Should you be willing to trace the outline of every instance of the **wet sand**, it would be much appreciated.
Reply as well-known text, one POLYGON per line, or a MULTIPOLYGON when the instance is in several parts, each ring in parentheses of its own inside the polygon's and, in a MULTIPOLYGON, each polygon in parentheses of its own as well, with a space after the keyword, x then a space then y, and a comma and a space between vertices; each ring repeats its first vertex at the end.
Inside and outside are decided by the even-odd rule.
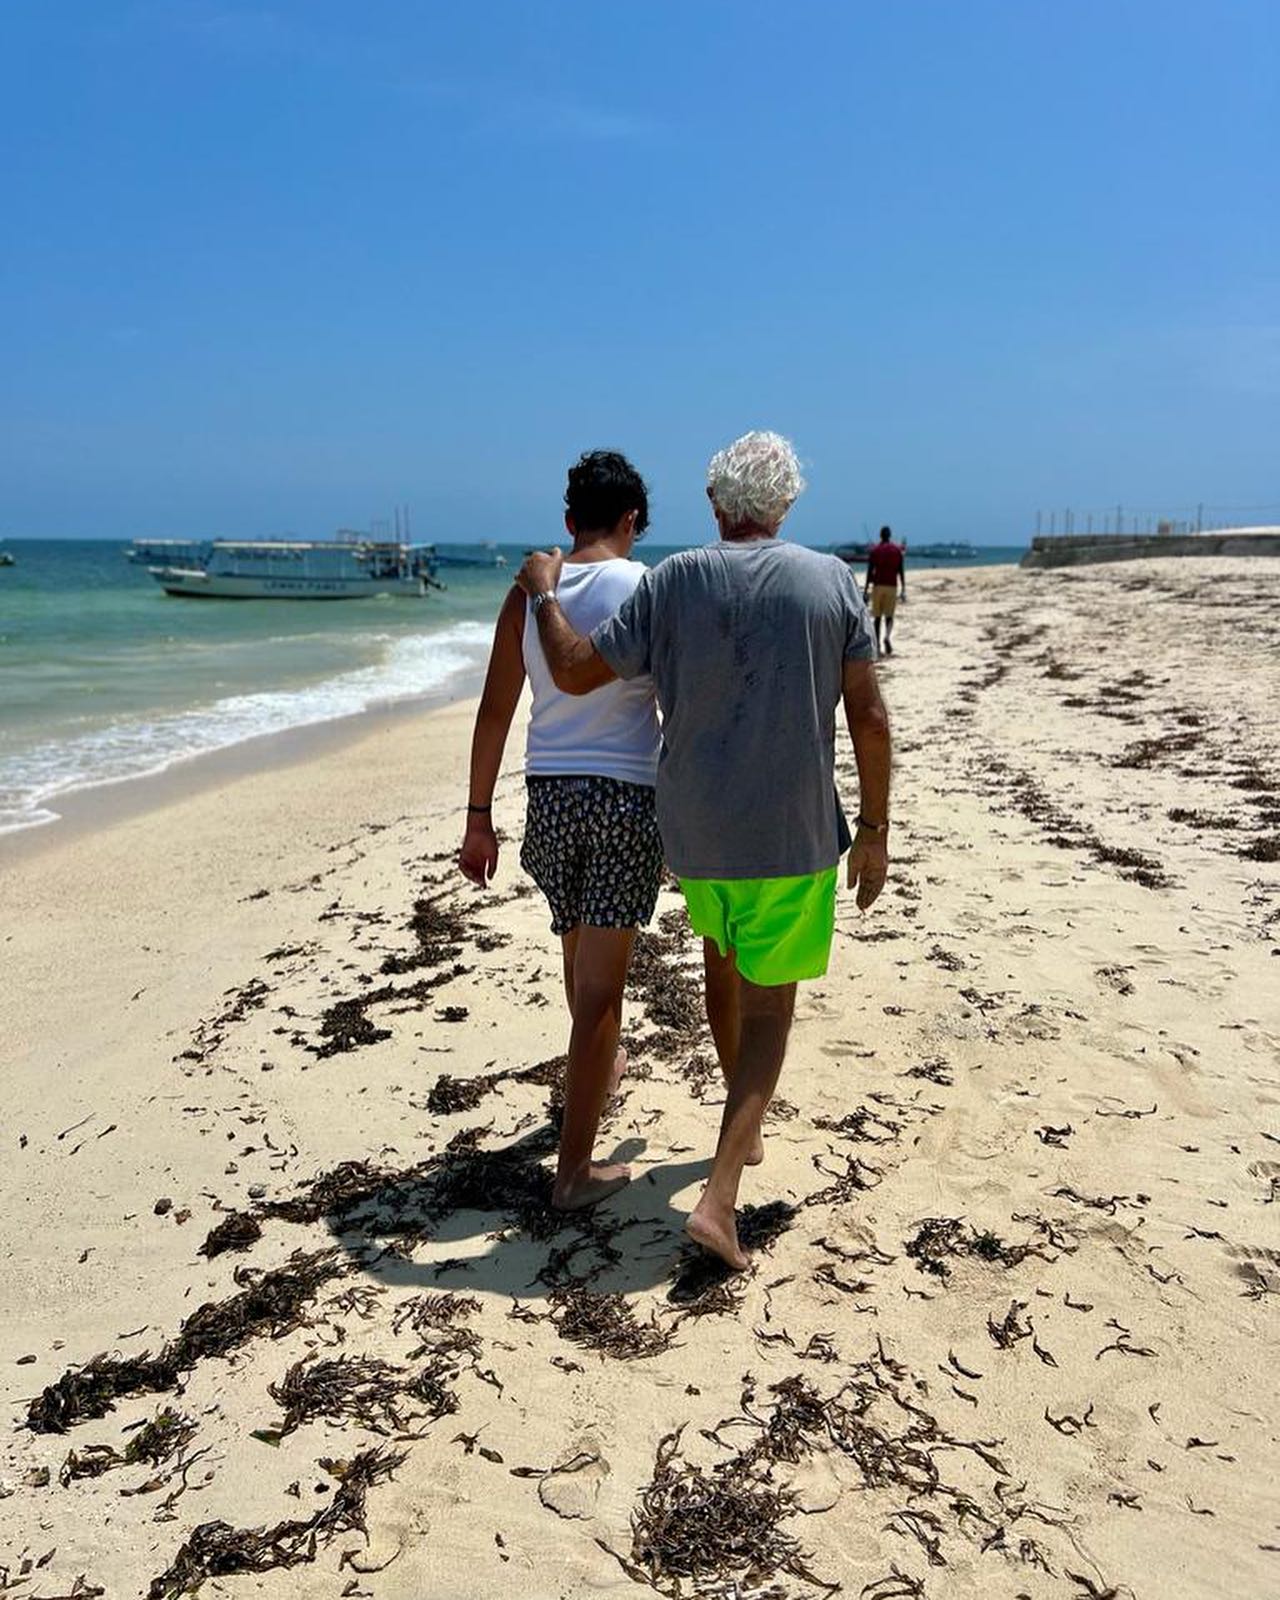
POLYGON ((959 1597, 1258 1597, 1280 1589, 1276 1314, 1280 1283, 1280 562, 1238 560, 1213 579, 1175 560, 1038 574, 1002 569, 916 575, 884 680, 898 747, 891 884, 868 917, 843 900, 832 973, 804 989, 762 1165, 745 1178, 753 1272, 722 1281, 680 1239, 713 1140, 721 1095, 700 1012, 695 951, 673 892, 640 952, 627 1027, 635 1065, 610 1113, 607 1143, 634 1163, 632 1187, 591 1216, 559 1220, 545 1206, 563 1032, 557 951, 514 858, 521 813, 517 762, 500 785, 497 821, 511 836, 495 891, 476 894, 454 876, 471 707, 387 719, 300 762, 246 772, 1 861, 5 1104, 0 1216, 0 1596, 231 1594, 388 1597, 661 1593, 959 1597))

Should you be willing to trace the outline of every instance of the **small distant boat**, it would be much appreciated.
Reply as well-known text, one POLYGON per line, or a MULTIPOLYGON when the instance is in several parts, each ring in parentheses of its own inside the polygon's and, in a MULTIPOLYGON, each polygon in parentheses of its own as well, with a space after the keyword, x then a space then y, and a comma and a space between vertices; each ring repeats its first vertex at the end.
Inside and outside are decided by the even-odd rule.
MULTIPOLYGON (((961 561, 978 559, 979 550, 970 543, 962 541, 924 544, 910 544, 903 540, 899 542, 906 555, 919 559, 934 560, 954 560, 961 561)), ((847 544, 835 547, 832 553, 852 566, 864 562, 877 541, 872 540, 861 544, 847 544)))
POLYGON ((970 543, 961 541, 926 544, 904 545, 904 550, 913 557, 934 560, 976 560, 981 552, 970 543))
POLYGON ((359 538, 327 541, 136 541, 128 553, 131 560, 144 562, 152 578, 170 595, 192 598, 335 600, 385 595, 423 596, 436 584, 433 546, 359 538))
POLYGON ((493 542, 441 544, 437 542, 433 547, 437 565, 441 567, 498 569, 507 567, 506 558, 493 542))
POLYGON ((11 553, 4 550, 0 550, 0 567, 11 567, 16 565, 16 557, 11 553))

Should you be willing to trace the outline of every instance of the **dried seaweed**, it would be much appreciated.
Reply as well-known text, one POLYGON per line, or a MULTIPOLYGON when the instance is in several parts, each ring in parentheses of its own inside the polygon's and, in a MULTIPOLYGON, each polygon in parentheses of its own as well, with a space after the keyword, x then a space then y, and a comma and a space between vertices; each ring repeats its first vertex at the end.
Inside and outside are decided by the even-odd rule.
POLYGON ((641 1323, 620 1293, 597 1293, 578 1284, 552 1291, 550 1302, 556 1327, 561 1337, 580 1346, 618 1360, 643 1359, 658 1355, 672 1346, 674 1330, 660 1328, 654 1319, 641 1323))
POLYGON ((753 1584, 782 1571, 831 1591, 839 1586, 823 1584, 809 1569, 800 1543, 778 1526, 795 1510, 794 1495, 773 1485, 766 1475, 753 1476, 736 1460, 707 1470, 680 1460, 680 1429, 659 1441, 652 1480, 642 1492, 640 1507, 633 1514, 631 1558, 654 1588, 673 1597, 682 1594, 682 1579, 729 1578, 739 1574, 753 1584))
POLYGON ((339 1218, 380 1197, 390 1185, 403 1181, 404 1175, 391 1169, 377 1168, 365 1160, 346 1162, 304 1184, 291 1199, 269 1202, 260 1209, 263 1215, 301 1224, 307 1224, 339 1218))
POLYGON ((477 929, 459 910, 446 904, 444 895, 438 894, 432 898, 424 897, 415 901, 408 928, 415 938, 416 948, 408 955, 389 955, 381 964, 380 971, 386 975, 397 975, 421 968, 435 968, 456 960, 464 946, 474 941, 477 929))
POLYGON ((233 1211, 211 1230, 198 1251, 210 1260, 227 1251, 242 1251, 251 1247, 262 1235, 261 1225, 251 1213, 233 1211))
POLYGON ((1008 1244, 990 1230, 975 1230, 961 1218, 929 1218, 920 1223, 914 1236, 904 1243, 906 1255, 915 1260, 919 1271, 947 1280, 950 1275, 949 1259, 973 1258, 1010 1267, 1017 1265, 1030 1255, 1041 1253, 1034 1244, 1008 1244))
POLYGON ((433 1115, 445 1115, 472 1110, 501 1082, 502 1074, 483 1074, 468 1078, 460 1078, 444 1073, 432 1086, 426 1101, 427 1108, 433 1115))
POLYGON ((302 1425, 321 1418, 334 1422, 352 1420, 374 1432, 387 1432, 407 1426, 399 1409, 404 1386, 404 1369, 379 1358, 367 1356, 343 1356, 324 1360, 310 1355, 290 1365, 283 1378, 267 1387, 270 1395, 284 1411, 284 1418, 274 1434, 277 1439, 287 1436, 302 1425))
POLYGON ((899 1121, 883 1116, 864 1104, 837 1120, 820 1117, 814 1118, 814 1126, 821 1130, 839 1134, 852 1141, 885 1144, 896 1142, 902 1132, 903 1124, 899 1121))
POLYGON ((304 1045, 317 1059, 325 1059, 379 1042, 391 1036, 391 1030, 376 1026, 367 1014, 375 1006, 396 1003, 406 1006, 421 1007, 444 985, 466 975, 469 969, 459 964, 407 985, 399 986, 390 983, 369 989, 359 995, 338 1000, 322 1012, 320 1030, 321 1043, 304 1045))
POLYGON ((60 1481, 65 1488, 73 1480, 99 1476, 118 1467, 144 1463, 156 1469, 181 1454, 197 1433, 195 1421, 166 1406, 131 1437, 122 1454, 109 1445, 90 1445, 68 1455, 60 1472, 60 1481))
POLYGON ((853 1155, 843 1155, 844 1172, 834 1172, 823 1166, 820 1156, 814 1154, 811 1161, 818 1171, 833 1180, 828 1186, 805 1197, 803 1206, 841 1204, 878 1186, 883 1179, 883 1171, 853 1155))
POLYGON ((998 1323, 992 1314, 987 1319, 988 1333, 999 1349, 1010 1349, 1023 1339, 1033 1336, 1033 1329, 1029 1320, 1024 1321, 1020 1314, 1027 1309, 1026 1303, 1014 1300, 1002 1319, 998 1323))
POLYGON ((330 1249, 308 1254, 297 1252, 281 1267, 256 1276, 240 1269, 247 1286, 227 1300, 203 1304, 184 1322, 178 1335, 153 1358, 149 1353, 129 1358, 100 1354, 78 1369, 72 1368, 30 1403, 27 1424, 35 1432, 59 1434, 83 1419, 105 1416, 120 1397, 158 1392, 176 1387, 181 1375, 206 1358, 225 1356, 259 1336, 277 1338, 303 1324, 306 1309, 322 1285, 343 1272, 338 1250, 330 1249))
POLYGON ((154 1467, 162 1466, 178 1454, 194 1438, 197 1428, 195 1421, 170 1407, 165 1407, 131 1437, 122 1457, 127 1464, 146 1463, 154 1467))
POLYGON ((361 1452, 348 1463, 327 1463, 329 1469, 339 1480, 331 1502, 308 1518, 283 1521, 270 1528, 237 1529, 220 1520, 201 1524, 188 1536, 169 1567, 151 1582, 147 1600, 177 1600, 195 1592, 208 1579, 242 1573, 260 1574, 278 1568, 289 1568, 314 1562, 318 1550, 343 1533, 366 1533, 366 1496, 369 1489, 391 1477, 406 1457, 381 1447, 361 1452))
POLYGON ((393 1316, 393 1332, 398 1334, 407 1326, 420 1335, 437 1330, 455 1330, 456 1323, 479 1312, 481 1303, 476 1297, 447 1292, 423 1294, 402 1302, 397 1306, 393 1316))

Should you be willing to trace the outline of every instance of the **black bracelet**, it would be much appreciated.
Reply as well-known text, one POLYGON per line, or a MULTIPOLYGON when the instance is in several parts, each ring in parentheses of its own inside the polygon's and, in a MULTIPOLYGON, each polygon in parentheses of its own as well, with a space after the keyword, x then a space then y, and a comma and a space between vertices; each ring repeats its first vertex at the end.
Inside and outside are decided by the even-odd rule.
POLYGON ((469 802, 467 806, 468 813, 488 814, 492 812, 492 804, 479 805, 469 802))
POLYGON ((889 827, 888 820, 880 824, 871 823, 860 814, 856 820, 859 828, 879 834, 887 834, 889 827))

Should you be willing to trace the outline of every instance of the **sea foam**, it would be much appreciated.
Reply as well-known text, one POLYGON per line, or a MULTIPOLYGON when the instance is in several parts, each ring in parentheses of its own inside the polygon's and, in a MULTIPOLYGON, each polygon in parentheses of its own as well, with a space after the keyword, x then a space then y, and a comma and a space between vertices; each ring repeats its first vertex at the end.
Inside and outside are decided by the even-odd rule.
POLYGON ((401 637, 389 642, 380 661, 304 687, 228 696, 200 706, 151 718, 122 717, 92 731, 40 743, 0 760, 0 834, 57 821, 56 799, 69 793, 161 772, 179 762, 266 735, 349 716, 378 706, 432 695, 462 684, 483 665, 492 630, 479 622, 459 622, 437 633, 401 637))

